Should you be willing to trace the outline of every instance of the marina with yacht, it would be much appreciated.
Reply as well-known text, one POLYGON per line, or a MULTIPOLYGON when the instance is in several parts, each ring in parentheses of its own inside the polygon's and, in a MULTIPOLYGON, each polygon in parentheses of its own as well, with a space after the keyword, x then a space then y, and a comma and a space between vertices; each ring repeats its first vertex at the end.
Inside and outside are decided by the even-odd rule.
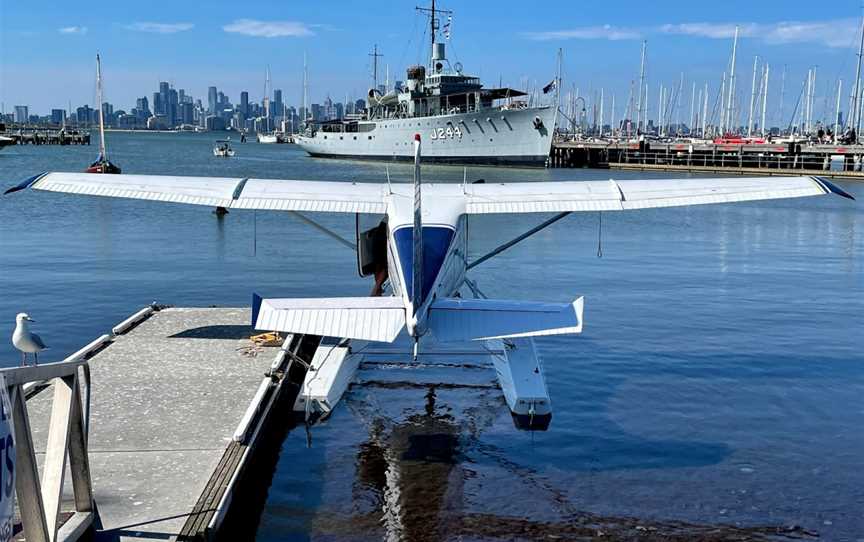
MULTIPOLYGON (((414 28, 396 9, 330 10, 304 3, 292 6, 290 20, 241 18, 191 8, 195 23, 143 23, 152 33, 111 17, 114 10, 87 9, 93 31, 63 28, 54 36, 113 46, 96 56, 95 105, 39 117, 16 105, 14 119, 0 102, 0 256, 0 336, 0 541, 68 542, 362 540, 426 542, 473 540, 575 540, 669 542, 852 540, 864 533, 864 478, 861 474, 864 374, 861 369, 864 253, 864 143, 861 139, 864 20, 852 45, 808 52, 769 43, 770 15, 711 28, 712 37, 669 35, 636 4, 620 11, 620 25, 595 25, 610 9, 551 0, 554 17, 507 2, 488 7, 429 0, 414 11, 414 28), (177 89, 168 62, 145 78, 159 89, 127 112, 108 104, 103 86, 126 103, 141 90, 125 88, 142 46, 104 37, 118 30, 153 43, 147 58, 159 58, 164 45, 186 66, 219 61, 218 75, 185 69, 177 89), (450 40, 454 11, 463 19, 473 50, 450 40), (205 36, 210 52, 177 45, 205 36), (857 82, 839 80, 854 69, 857 82)), ((654 11, 693 32, 700 6, 654 11)), ((34 51, 34 58, 62 74, 52 52, 34 51)), ((91 92, 94 51, 86 54, 86 92, 91 92)), ((58 14, 73 22, 80 7, 57 6, 58 14)), ((255 4, 244 11, 273 13, 284 6, 255 4)), ((156 1, 158 13, 187 13, 156 1)))

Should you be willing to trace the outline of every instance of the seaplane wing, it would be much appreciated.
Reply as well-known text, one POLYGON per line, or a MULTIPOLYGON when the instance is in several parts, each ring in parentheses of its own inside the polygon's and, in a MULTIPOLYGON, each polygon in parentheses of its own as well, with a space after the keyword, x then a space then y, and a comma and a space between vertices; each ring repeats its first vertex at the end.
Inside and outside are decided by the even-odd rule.
POLYGON ((757 177, 625 180, 561 182, 532 182, 497 184, 473 184, 465 186, 466 210, 467 214, 610 211, 788 198, 822 195, 832 193, 853 199, 850 195, 826 179, 819 177, 757 177))
MULTIPOLYGON (((850 195, 826 179, 819 177, 778 177, 717 178, 495 183, 462 185, 443 183, 429 184, 424 187, 424 197, 464 198, 466 214, 602 211, 610 211, 813 196, 833 193, 852 199, 850 195)), ((147 175, 112 175, 53 172, 34 176, 7 190, 6 194, 25 189, 203 205, 231 209, 381 214, 386 212, 386 196, 392 191, 410 195, 410 185, 354 182, 147 175)))
POLYGON ((51 172, 35 176, 6 191, 8 193, 29 188, 37 190, 87 195, 138 199, 239 209, 357 213, 384 213, 386 208, 384 200, 386 185, 369 183, 210 177, 146 175, 113 175, 51 172))

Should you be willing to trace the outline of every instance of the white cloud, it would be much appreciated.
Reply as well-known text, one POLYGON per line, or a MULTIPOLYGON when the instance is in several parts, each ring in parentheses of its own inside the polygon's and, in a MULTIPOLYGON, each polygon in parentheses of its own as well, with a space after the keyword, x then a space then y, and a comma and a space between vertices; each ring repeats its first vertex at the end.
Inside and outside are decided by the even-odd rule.
POLYGON ((554 31, 532 32, 523 33, 529 39, 542 41, 575 39, 588 40, 604 39, 610 41, 639 39, 642 35, 638 30, 627 28, 615 27, 607 24, 600 26, 579 27, 571 29, 554 31))
POLYGON ((145 22, 136 22, 124 27, 130 30, 145 32, 164 34, 169 34, 191 30, 195 25, 191 23, 167 23, 145 22))
POLYGON ((64 27, 58 29, 59 32, 63 34, 75 34, 82 35, 87 34, 88 28, 84 26, 70 26, 64 27))
MULTIPOLYGON (((809 43, 824 45, 832 48, 851 47, 856 43, 860 32, 857 20, 849 18, 821 21, 800 22, 786 21, 774 23, 739 23, 739 36, 758 39, 770 44, 809 43)), ((695 23, 669 24, 659 27, 660 33, 685 35, 718 39, 731 39, 734 35, 736 23, 714 23, 699 22, 695 23)))
POLYGON ((223 26, 223 31, 231 33, 237 33, 249 36, 270 38, 277 37, 303 37, 315 35, 309 25, 295 21, 262 21, 251 19, 239 19, 227 25, 223 26))

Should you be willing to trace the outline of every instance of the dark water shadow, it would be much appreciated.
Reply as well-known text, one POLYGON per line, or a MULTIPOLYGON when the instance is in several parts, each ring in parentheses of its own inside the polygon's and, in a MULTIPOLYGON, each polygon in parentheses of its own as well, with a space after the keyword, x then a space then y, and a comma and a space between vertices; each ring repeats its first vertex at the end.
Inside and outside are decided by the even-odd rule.
POLYGON ((254 329, 250 326, 242 325, 211 325, 188 329, 169 336, 169 338, 188 338, 217 339, 232 340, 247 339, 256 333, 254 329))

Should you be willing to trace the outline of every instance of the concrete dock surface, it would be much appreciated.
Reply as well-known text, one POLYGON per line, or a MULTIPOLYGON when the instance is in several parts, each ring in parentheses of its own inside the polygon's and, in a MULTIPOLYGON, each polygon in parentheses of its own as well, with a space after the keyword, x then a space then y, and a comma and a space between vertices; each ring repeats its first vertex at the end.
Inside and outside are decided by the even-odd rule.
MULTIPOLYGON (((89 446, 93 490, 99 516, 95 540, 175 540, 213 473, 275 355, 277 348, 258 348, 256 357, 244 353, 251 345, 248 309, 198 308, 170 308, 159 311, 126 334, 117 336, 114 342, 91 359, 92 389, 89 446)), ((27 402, 37 451, 45 449, 52 394, 47 390, 27 402)), ((64 499, 71 499, 71 485, 67 474, 64 499)))

